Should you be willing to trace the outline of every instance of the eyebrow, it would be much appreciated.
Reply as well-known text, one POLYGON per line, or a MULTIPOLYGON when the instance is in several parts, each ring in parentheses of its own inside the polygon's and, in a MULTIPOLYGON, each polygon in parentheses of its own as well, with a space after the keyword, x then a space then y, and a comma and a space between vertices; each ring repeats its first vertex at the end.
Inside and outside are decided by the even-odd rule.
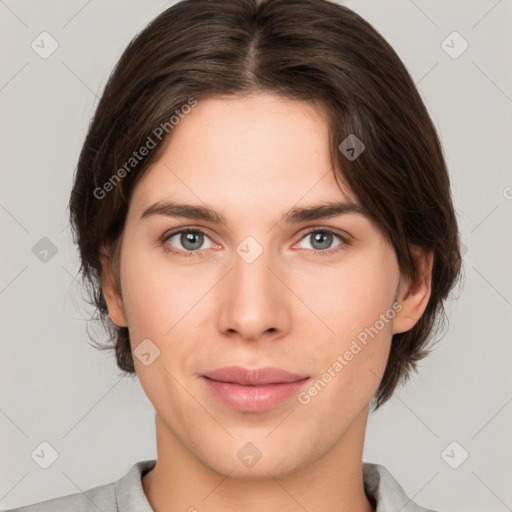
MULTIPOLYGON (((295 207, 285 212, 280 221, 292 224, 308 221, 326 219, 346 214, 353 213, 369 217, 367 210, 357 202, 349 201, 342 202, 327 202, 322 204, 305 207, 295 207)), ((181 217, 205 221, 216 224, 227 225, 226 217, 221 213, 207 206, 186 204, 173 201, 160 201, 150 206, 144 210, 141 216, 140 220, 155 215, 161 215, 171 217, 181 217)))

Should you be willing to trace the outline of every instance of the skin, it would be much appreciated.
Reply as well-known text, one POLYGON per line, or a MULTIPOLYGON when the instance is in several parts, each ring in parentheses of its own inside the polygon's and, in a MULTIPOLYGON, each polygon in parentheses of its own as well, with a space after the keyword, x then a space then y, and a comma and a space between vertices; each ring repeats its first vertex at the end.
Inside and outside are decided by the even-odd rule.
POLYGON ((290 207, 318 205, 325 201, 357 200, 348 187, 337 184, 329 157, 327 124, 309 103, 263 94, 246 97, 221 97, 202 100, 174 129, 168 147, 136 187, 131 200, 121 246, 121 295, 110 271, 107 248, 103 247, 103 288, 112 322, 129 328, 133 351, 146 338, 156 345, 161 353, 148 367, 134 356, 139 381, 156 411, 157 466, 142 478, 143 489, 156 512, 184 510, 215 511, 295 511, 302 510, 367 511, 374 510, 363 489, 362 454, 369 406, 386 366, 392 334, 412 329, 426 307, 430 293, 432 254, 412 248, 423 270, 421 279, 414 282, 401 281, 396 255, 376 225, 363 215, 351 213, 328 219, 289 224, 278 221, 290 207), (403 308, 308 404, 300 404, 295 396, 270 411, 255 413, 230 409, 209 393, 199 375, 216 368, 233 365, 250 368, 273 366, 318 378, 348 349, 357 335, 391 308, 397 296, 403 308), (152 215, 141 220, 142 211, 154 203, 170 199, 190 204, 210 206, 227 217, 227 226, 194 219, 152 215), (199 250, 186 249, 178 236, 160 240, 172 229, 194 226, 206 232, 199 250), (248 235, 255 238, 264 252, 249 264, 235 250, 248 235), (263 454, 251 468, 241 463, 236 453, 249 441, 263 454), (331 228, 351 242, 346 245, 334 235, 330 244, 315 243, 313 228, 331 228), (184 254, 193 253, 189 258, 164 251, 167 245, 184 254))

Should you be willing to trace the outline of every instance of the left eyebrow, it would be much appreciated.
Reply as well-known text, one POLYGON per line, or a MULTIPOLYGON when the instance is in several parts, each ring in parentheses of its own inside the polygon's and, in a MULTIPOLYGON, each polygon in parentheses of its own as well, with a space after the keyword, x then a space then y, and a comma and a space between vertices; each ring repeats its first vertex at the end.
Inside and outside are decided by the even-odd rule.
POLYGON ((328 202, 324 204, 307 207, 301 207, 293 208, 286 212, 282 218, 282 221, 288 223, 297 223, 314 220, 320 220, 339 216, 345 214, 353 213, 362 215, 368 218, 368 213, 364 207, 358 203, 350 201, 343 202, 328 202))
MULTIPOLYGON (((282 222, 293 224, 314 220, 318 220, 336 217, 345 214, 354 213, 369 217, 366 209, 358 203, 350 201, 343 202, 328 202, 323 204, 304 207, 295 207, 285 212, 281 219, 282 222)), ((216 224, 227 225, 226 217, 221 213, 207 206, 182 203, 171 201, 162 201, 154 204, 145 209, 141 215, 141 219, 154 215, 162 215, 172 217, 181 217, 206 221, 216 224)))

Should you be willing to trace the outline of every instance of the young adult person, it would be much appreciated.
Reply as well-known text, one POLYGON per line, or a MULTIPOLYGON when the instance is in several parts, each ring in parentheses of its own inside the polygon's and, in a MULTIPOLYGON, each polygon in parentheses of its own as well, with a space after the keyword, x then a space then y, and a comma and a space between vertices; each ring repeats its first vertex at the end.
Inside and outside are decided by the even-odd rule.
POLYGON ((443 313, 443 304, 460 273, 459 237, 445 161, 435 128, 408 72, 392 48, 365 20, 347 8, 325 0, 184 0, 173 5, 151 22, 126 48, 106 86, 81 151, 70 201, 71 218, 84 276, 111 337, 119 369, 137 376, 156 412, 157 459, 137 462, 119 481, 19 509, 23 511, 173 512, 178 511, 288 511, 415 512, 428 510, 412 502, 385 467, 361 461, 369 411, 382 405, 428 350, 428 343, 443 313))

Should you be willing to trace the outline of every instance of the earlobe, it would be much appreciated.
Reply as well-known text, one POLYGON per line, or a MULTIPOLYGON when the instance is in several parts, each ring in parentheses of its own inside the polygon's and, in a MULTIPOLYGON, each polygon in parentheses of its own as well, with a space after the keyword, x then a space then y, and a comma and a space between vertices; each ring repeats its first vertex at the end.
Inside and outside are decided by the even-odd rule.
POLYGON ((101 278, 103 294, 107 304, 110 320, 116 325, 120 327, 126 327, 127 323, 121 294, 115 276, 112 266, 112 258, 109 254, 109 250, 103 245, 100 250, 101 272, 101 278))
POLYGON ((398 297, 402 307, 400 311, 395 317, 393 325, 393 334, 409 331, 418 322, 426 308, 431 294, 432 271, 433 265, 433 251, 415 246, 410 246, 411 253, 416 261, 418 268, 418 276, 413 282, 409 281, 402 284, 398 293, 398 297))

